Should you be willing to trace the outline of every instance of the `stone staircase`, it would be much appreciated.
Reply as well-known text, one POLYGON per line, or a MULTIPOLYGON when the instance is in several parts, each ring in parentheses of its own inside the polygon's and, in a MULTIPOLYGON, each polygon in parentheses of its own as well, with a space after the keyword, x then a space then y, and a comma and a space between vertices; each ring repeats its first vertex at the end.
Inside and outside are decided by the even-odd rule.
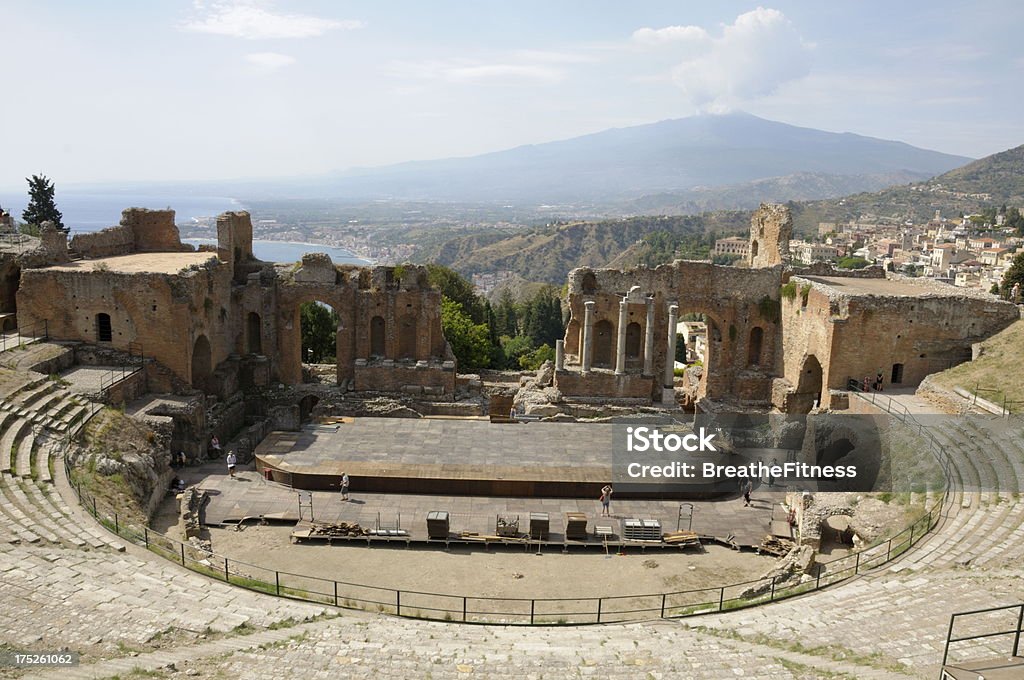
MULTIPOLYGON (((1024 481, 1024 426, 1019 422, 971 416, 946 418, 927 425, 951 463, 949 489, 937 527, 907 553, 856 578, 822 591, 748 609, 687 619, 594 627, 539 629, 490 628, 404 620, 353 612, 321 626, 325 632, 354 620, 352 638, 373 638, 375 655, 384 639, 394 660, 416 668, 430 656, 415 645, 427 630, 465 641, 456 654, 498 657, 514 647, 548 649, 545 636, 567 636, 565 662, 577 663, 577 650, 633 650, 637 640, 658 639, 658 650, 687 648, 704 664, 712 653, 722 664, 722 673, 751 659, 749 677, 810 677, 778 667, 766 675, 763 664, 779 658, 820 670, 823 677, 889 678, 936 677, 950 613, 1024 599, 1019 567, 1024 555, 1024 507, 1018 494, 1024 481)), ((194 616, 206 617, 220 631, 247 619, 259 624, 275 619, 267 614, 271 607, 289 607, 275 616, 306 614, 312 606, 248 592, 184 570, 159 557, 134 549, 110 559, 111 536, 77 507, 69 508, 51 483, 42 478, 40 466, 58 455, 61 434, 78 425, 61 387, 32 380, 0 403, 0 459, 6 466, 0 474, 0 573, 13 574, 18 588, 40 583, 40 590, 19 610, 28 622, 47 617, 34 615, 39 605, 76 623, 60 634, 79 645, 93 633, 117 639, 171 622, 196 627, 194 616), (199 591, 205 599, 191 608, 179 605, 199 591), (106 619, 96 620, 97 601, 111 610, 106 619), (74 572, 81 586, 68 586, 64 571, 74 572), (28 475, 18 456, 25 446, 29 456, 28 475), (92 587, 107 593, 109 602, 94 594, 92 587)), ((167 661, 128 659, 119 673, 136 664, 155 669, 167 661)), ((41 620, 29 633, 37 636, 46 622, 41 620)), ((208 653, 193 647, 192 659, 208 653)))
MULTIPOLYGON (((709 627, 721 634, 762 639, 790 639, 797 636, 804 647, 825 647, 837 640, 865 658, 875 655, 873 663, 903 667, 902 672, 912 677, 936 677, 945 637, 945 629, 953 612, 1003 605, 1024 600, 1024 584, 1019 577, 1019 566, 1024 558, 1024 504, 1019 495, 1024 479, 1024 421, 969 415, 960 417, 919 417, 949 460, 952 475, 938 525, 910 551, 860 577, 824 591, 733 614, 718 614, 680 622, 709 627)), ((979 643, 995 656, 1006 652, 999 640, 979 643)))
POLYGON ((78 549, 110 549, 124 551, 124 544, 67 504, 53 486, 54 465, 62 465, 62 443, 85 419, 92 411, 90 405, 46 376, 35 374, 32 379, 18 387, 0 401, 0 544, 49 544, 78 549))

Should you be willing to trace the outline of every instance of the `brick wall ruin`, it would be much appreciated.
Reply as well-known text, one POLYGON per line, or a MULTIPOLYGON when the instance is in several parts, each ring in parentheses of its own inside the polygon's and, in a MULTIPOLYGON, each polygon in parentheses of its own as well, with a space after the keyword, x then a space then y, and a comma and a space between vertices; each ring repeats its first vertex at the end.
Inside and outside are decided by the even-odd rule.
POLYGON ((152 210, 141 208, 130 208, 123 211, 120 224, 97 232, 76 234, 71 240, 69 249, 87 259, 110 257, 140 252, 164 252, 181 251, 185 246, 181 243, 178 230, 174 221, 175 212, 171 210, 152 210))
POLYGON ((570 272, 568 290, 569 321, 555 373, 555 384, 566 397, 608 399, 646 395, 653 401, 668 403, 676 398, 672 371, 675 334, 669 329, 690 314, 699 314, 707 321, 707 352, 696 397, 732 401, 740 406, 771 405, 789 413, 806 413, 817 405, 840 407, 839 390, 845 389, 848 378, 883 373, 883 384, 917 385, 925 376, 969 359, 971 344, 1004 328, 1020 315, 1014 306, 981 293, 974 294, 937 283, 899 277, 889 279, 879 266, 850 272, 822 264, 793 269, 783 264, 793 223, 785 206, 763 205, 752 217, 750 239, 759 243, 746 268, 713 265, 706 262, 678 261, 652 269, 641 267, 625 271, 582 268, 570 272))
POLYGON ((402 391, 406 388, 451 396, 455 389, 455 364, 440 324, 440 293, 429 285, 425 268, 412 266, 398 268, 337 266, 324 254, 307 254, 300 263, 278 265, 258 261, 252 255, 252 223, 247 212, 229 212, 218 217, 218 251, 176 256, 188 258, 179 268, 172 253, 184 253, 172 211, 127 209, 118 227, 76 236, 70 247, 86 258, 60 266, 27 268, 21 274, 17 295, 9 306, 20 305, 19 322, 26 325, 47 319, 52 338, 96 344, 127 352, 136 345, 185 383, 207 392, 229 395, 242 388, 265 385, 272 381, 294 384, 302 382, 300 306, 313 300, 330 305, 339 315, 336 362, 338 383, 350 381, 355 389, 402 391))
POLYGON ((750 242, 747 262, 750 267, 771 267, 789 261, 789 242, 792 235, 793 223, 790 212, 785 206, 776 204, 762 204, 754 214, 751 221, 750 242))

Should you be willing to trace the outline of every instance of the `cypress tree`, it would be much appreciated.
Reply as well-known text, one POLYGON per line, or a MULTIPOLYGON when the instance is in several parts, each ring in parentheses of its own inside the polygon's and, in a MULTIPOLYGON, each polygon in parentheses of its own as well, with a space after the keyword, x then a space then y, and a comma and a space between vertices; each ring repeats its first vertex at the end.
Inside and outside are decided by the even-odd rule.
POLYGON ((58 230, 68 231, 62 221, 62 215, 56 206, 54 198, 55 189, 52 182, 44 175, 34 175, 26 180, 29 186, 29 202, 22 214, 22 219, 28 224, 40 227, 44 221, 51 221, 58 230))

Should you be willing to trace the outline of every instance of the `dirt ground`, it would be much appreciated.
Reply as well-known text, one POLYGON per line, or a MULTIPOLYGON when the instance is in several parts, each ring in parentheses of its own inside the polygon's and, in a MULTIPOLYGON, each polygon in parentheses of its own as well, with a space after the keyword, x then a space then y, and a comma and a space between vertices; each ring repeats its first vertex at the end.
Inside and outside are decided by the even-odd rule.
POLYGON ((540 557, 521 548, 452 547, 450 553, 436 547, 391 547, 354 544, 342 545, 290 544, 291 526, 250 526, 242 530, 214 528, 209 531, 215 553, 275 570, 390 588, 486 597, 592 597, 657 593, 718 586, 755 579, 771 567, 775 559, 713 545, 707 546, 706 553, 653 549, 628 548, 624 556, 595 552, 562 554, 558 547, 550 547, 540 557))

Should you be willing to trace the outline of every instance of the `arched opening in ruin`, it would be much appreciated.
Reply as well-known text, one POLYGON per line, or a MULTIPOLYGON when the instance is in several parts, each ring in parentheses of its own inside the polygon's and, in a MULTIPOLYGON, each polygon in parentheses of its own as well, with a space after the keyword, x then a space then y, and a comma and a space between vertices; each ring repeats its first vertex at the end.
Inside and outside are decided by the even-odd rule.
POLYGON ((385 345, 385 333, 386 329, 384 317, 379 316, 375 316, 371 319, 370 326, 370 355, 373 357, 384 357, 386 352, 385 345))
MULTIPOLYGON (((692 412, 696 401, 709 395, 709 384, 714 382, 717 374, 720 379, 723 361, 729 361, 729 356, 723 350, 722 319, 709 313, 705 305, 684 302, 680 306, 677 327, 676 361, 687 364, 689 379, 681 381, 685 394, 682 404, 685 411, 692 412), (685 334, 681 328, 685 324, 685 334)), ((713 394, 716 398, 721 395, 713 394)))
POLYGON ((594 294, 597 290, 597 283, 595 273, 589 271, 584 274, 582 281, 582 289, 584 294, 594 294))
POLYGON ((211 347, 209 341, 205 335, 200 335, 196 340, 193 346, 191 364, 191 379, 193 387, 205 392, 207 390, 209 378, 212 371, 212 356, 211 347))
POLYGON ((303 303, 300 307, 301 361, 305 364, 315 364, 336 363, 336 343, 338 329, 340 321, 337 313, 329 304, 316 300, 303 303))
POLYGON ((640 324, 636 322, 632 322, 627 325, 626 330, 625 354, 627 359, 640 359, 642 351, 642 333, 640 324))
POLYGON ((98 313, 95 318, 96 332, 97 342, 112 342, 112 325, 110 315, 106 313, 98 313))
POLYGON ((759 244, 756 240, 751 243, 750 254, 751 252, 751 257, 757 257, 759 250, 759 244))
POLYGON ((262 354, 262 343, 261 318, 259 314, 255 312, 250 312, 247 317, 247 351, 251 354, 262 354))
POLYGON ((755 326, 751 331, 749 336, 748 347, 747 365, 752 367, 761 365, 761 360, 763 340, 763 331, 761 327, 755 326))
POLYGON ((305 395, 299 402, 300 422, 305 423, 311 421, 313 411, 319 401, 319 397, 312 395, 305 395))
POLYGON ((891 374, 891 384, 897 385, 903 383, 904 364, 900 363, 896 363, 892 365, 891 374))
POLYGON ((792 396, 793 404, 792 413, 807 413, 821 403, 823 380, 823 371, 821 365, 814 354, 807 356, 802 367, 796 391, 792 396))
POLYGON ((401 318, 398 322, 398 359, 403 360, 413 360, 417 359, 417 320, 415 316, 407 315, 401 318))
POLYGON ((607 320, 601 320, 594 324, 594 333, 592 366, 599 368, 612 368, 614 359, 615 335, 613 324, 607 320))
MULTIPOLYGON (((6 271, 0 284, 0 313, 15 314, 17 310, 16 301, 16 296, 18 288, 20 284, 20 267, 16 265, 11 265, 9 269, 6 271)), ((5 322, 4 330, 7 330, 5 322)))

